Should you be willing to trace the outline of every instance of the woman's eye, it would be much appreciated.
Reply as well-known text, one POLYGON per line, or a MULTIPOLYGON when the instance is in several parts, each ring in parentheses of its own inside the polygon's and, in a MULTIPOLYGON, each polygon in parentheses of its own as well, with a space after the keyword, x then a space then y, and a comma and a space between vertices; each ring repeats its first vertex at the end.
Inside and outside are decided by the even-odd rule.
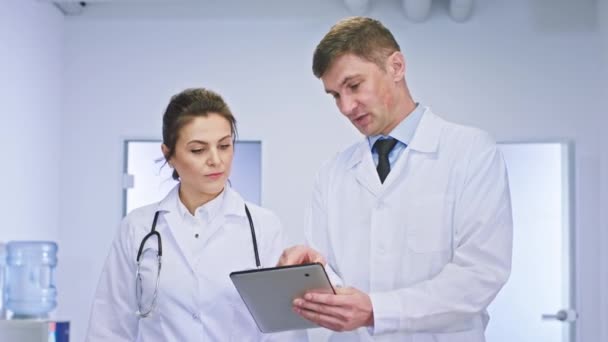
POLYGON ((231 144, 223 144, 225 145, 220 145, 220 149, 225 150, 229 148, 230 148, 231 144))
POLYGON ((203 149, 192 149, 191 152, 195 154, 198 154, 203 152, 205 150, 203 149))

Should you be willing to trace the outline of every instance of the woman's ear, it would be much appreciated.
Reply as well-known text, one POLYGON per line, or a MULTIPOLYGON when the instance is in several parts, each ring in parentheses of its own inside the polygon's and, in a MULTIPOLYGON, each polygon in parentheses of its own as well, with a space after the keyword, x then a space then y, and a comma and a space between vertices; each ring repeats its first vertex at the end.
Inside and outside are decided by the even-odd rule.
POLYGON ((387 66, 390 73, 392 77, 395 82, 399 82, 404 79, 405 71, 405 60, 403 54, 399 51, 395 51, 388 57, 387 62, 387 66))
POLYGON ((161 143, 161 150, 165 159, 170 166, 173 167, 173 166, 170 161, 168 157, 170 153, 170 149, 163 143, 162 145, 161 143))

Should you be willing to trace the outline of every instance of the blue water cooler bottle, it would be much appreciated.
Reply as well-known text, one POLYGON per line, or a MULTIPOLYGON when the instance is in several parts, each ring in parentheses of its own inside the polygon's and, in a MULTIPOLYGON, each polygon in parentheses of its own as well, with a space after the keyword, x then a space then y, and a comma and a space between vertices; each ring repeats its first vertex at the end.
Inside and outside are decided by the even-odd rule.
POLYGON ((57 305, 56 296, 55 278, 54 274, 57 261, 57 243, 48 241, 11 241, 6 246, 5 298, 5 307, 12 315, 12 319, 46 319, 48 315, 57 305))
POLYGON ((6 253, 6 245, 0 241, 0 320, 6 319, 5 310, 5 300, 4 296, 5 290, 5 275, 6 253))

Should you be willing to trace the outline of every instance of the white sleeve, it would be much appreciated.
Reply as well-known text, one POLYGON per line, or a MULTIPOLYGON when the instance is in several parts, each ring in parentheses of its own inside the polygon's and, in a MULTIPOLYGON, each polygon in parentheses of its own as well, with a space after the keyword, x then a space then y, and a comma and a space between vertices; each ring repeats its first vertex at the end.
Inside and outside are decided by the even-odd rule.
POLYGON ((264 229, 256 230, 256 239, 262 243, 258 245, 261 267, 272 267, 276 266, 281 255, 285 248, 287 248, 287 238, 280 220, 276 214, 269 212, 268 218, 267 218, 260 222, 253 217, 254 221, 258 221, 260 223, 255 223, 255 227, 263 227, 264 229))
POLYGON ((327 215, 326 208, 327 208, 325 195, 326 193, 325 187, 328 180, 323 174, 325 167, 317 175, 314 186, 312 197, 308 212, 305 235, 306 241, 309 246, 322 254, 326 259, 327 263, 325 270, 333 286, 338 287, 343 286, 343 281, 340 275, 335 271, 336 267, 334 255, 331 250, 328 227, 327 215))
POLYGON ((478 141, 469 163, 465 183, 455 203, 454 222, 454 252, 452 260, 434 278, 417 283, 410 287, 370 295, 373 305, 375 324, 371 330, 373 334, 393 333, 397 331, 442 333, 459 330, 461 325, 472 317, 484 311, 508 279, 511 267, 512 241, 512 231, 513 227, 509 189, 506 168, 502 155, 494 143, 487 137, 482 141, 478 141))
POLYGON ((267 334, 263 334, 262 342, 282 342, 286 341, 293 342, 307 342, 308 340, 307 330, 296 330, 294 331, 290 331, 275 333, 267 334))
POLYGON ((132 232, 126 219, 124 219, 119 231, 114 240, 104 266, 93 301, 87 334, 85 341, 90 342, 104 341, 123 342, 132 342, 136 340, 138 332, 138 319, 135 313, 136 309, 135 294, 135 263, 136 255, 133 246, 132 232))

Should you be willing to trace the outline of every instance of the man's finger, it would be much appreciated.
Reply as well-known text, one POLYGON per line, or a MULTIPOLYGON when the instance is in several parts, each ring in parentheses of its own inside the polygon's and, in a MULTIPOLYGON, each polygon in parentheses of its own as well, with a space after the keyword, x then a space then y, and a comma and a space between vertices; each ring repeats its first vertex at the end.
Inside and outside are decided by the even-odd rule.
POLYGON ((336 294, 339 295, 351 295, 355 293, 354 289, 351 287, 336 287, 335 290, 336 294))
POLYGON ((345 320, 348 315, 348 311, 342 307, 336 306, 331 306, 307 301, 300 299, 295 299, 294 303, 298 308, 307 310, 308 311, 317 313, 329 316, 334 317, 340 320, 345 320))
POLYGON ((337 318, 304 309, 298 308, 294 308, 294 311, 304 318, 314 323, 331 330, 338 331, 342 331, 344 328, 344 323, 337 318))
POLYGON ((341 306, 348 305, 351 299, 347 296, 342 295, 338 295, 331 293, 307 292, 304 296, 304 300, 306 301, 333 306, 341 306))

